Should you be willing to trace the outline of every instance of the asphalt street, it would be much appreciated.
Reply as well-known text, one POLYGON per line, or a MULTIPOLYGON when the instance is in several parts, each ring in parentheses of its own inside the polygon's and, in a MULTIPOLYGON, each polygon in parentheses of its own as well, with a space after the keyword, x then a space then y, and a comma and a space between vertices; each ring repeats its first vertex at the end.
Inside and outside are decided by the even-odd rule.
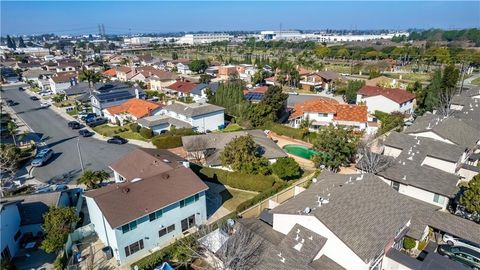
POLYGON ((113 145, 106 142, 93 138, 84 138, 78 135, 78 130, 71 130, 67 125, 67 121, 51 109, 40 108, 40 101, 32 101, 27 94, 18 90, 18 86, 3 86, 4 91, 1 94, 2 98, 7 99, 12 99, 20 104, 12 107, 16 114, 36 133, 38 140, 44 143, 46 147, 51 148, 55 153, 52 159, 44 166, 31 169, 31 173, 33 177, 42 182, 64 178, 74 181, 80 176, 82 172, 79 154, 77 147, 78 143, 85 170, 109 170, 108 165, 137 146, 129 144, 121 145, 113 145))

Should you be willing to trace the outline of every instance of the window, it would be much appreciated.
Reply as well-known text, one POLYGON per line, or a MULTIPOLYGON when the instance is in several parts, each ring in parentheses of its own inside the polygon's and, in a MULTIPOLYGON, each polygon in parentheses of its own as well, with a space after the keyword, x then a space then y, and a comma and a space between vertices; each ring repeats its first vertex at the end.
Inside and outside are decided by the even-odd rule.
POLYGON ((125 247, 125 253, 127 257, 143 249, 144 247, 143 239, 140 240, 130 245, 125 247))
POLYGON ((187 198, 181 201, 180 202, 180 206, 181 208, 193 203, 194 202, 199 200, 199 194, 194 194, 196 195, 187 198))
POLYGON ((391 183, 392 188, 397 191, 399 191, 399 186, 401 185, 397 182, 393 181, 391 183))
POLYGON ((149 220, 152 221, 159 218, 163 215, 163 210, 161 209, 153 213, 149 214, 149 220))
POLYGON ((175 224, 173 224, 159 231, 159 237, 161 237, 165 235, 174 231, 175 229, 175 224))
POLYGON ((122 226, 122 232, 125 233, 129 231, 134 230, 137 226, 137 221, 135 221, 137 220, 133 221, 127 224, 122 226))
POLYGON ((318 116, 323 117, 328 117, 328 114, 326 113, 318 113, 318 116))
POLYGON ((195 225, 195 215, 193 215, 187 218, 182 220, 181 222, 182 232, 183 232, 191 228, 195 225))
POLYGON ((434 196, 433 201, 440 204, 444 204, 445 198, 446 197, 436 194, 434 194, 434 196))
POLYGON ((14 241, 18 241, 18 240, 22 234, 20 230, 18 230, 14 236, 14 241))

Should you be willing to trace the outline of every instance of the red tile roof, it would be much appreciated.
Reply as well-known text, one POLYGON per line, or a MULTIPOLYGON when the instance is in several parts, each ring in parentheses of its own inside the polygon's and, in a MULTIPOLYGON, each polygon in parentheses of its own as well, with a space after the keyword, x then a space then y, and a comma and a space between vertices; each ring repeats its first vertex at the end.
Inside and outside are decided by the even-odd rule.
POLYGON ((336 100, 328 98, 317 98, 315 99, 307 100, 301 103, 295 104, 293 113, 291 114, 290 119, 294 119, 302 116, 305 112, 326 113, 334 113, 334 120, 341 121, 363 122, 367 122, 368 118, 367 106, 363 105, 339 104, 336 100))
POLYGON ((109 69, 103 72, 104 77, 105 76, 114 77, 116 76, 116 70, 114 69, 109 69))
POLYGON ((333 120, 342 121, 363 122, 367 122, 368 118, 367 106, 363 105, 340 104, 339 104, 337 104, 336 107, 336 113, 333 120))
POLYGON ((136 119, 148 116, 153 111, 162 108, 160 104, 140 99, 134 98, 129 100, 119 105, 110 107, 106 109, 111 115, 126 113, 130 114, 138 118, 136 119))
POLYGON ((415 99, 415 95, 405 90, 397 88, 384 88, 376 86, 363 86, 357 93, 363 96, 369 97, 374 96, 381 95, 399 104, 415 99))
POLYGON ((182 81, 178 81, 169 86, 167 88, 171 90, 186 93, 190 93, 196 86, 196 84, 188 82, 182 81))
POLYGON ((268 86, 259 86, 261 87, 257 87, 249 91, 250 92, 260 93, 265 94, 268 90, 268 86))

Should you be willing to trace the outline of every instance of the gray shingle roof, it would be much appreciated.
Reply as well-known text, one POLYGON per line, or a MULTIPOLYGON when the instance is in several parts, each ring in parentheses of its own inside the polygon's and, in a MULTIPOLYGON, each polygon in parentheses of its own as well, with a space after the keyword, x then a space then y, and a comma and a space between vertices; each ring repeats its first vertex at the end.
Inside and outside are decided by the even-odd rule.
POLYGON ((142 126, 151 128, 162 124, 167 124, 172 125, 178 128, 189 128, 193 127, 188 123, 180 120, 178 120, 172 117, 164 115, 156 115, 152 116, 148 116, 140 119, 136 122, 142 126))
POLYGON ((312 210, 308 215, 314 215, 363 260, 368 262, 380 255, 388 242, 392 240, 400 230, 413 216, 435 210, 436 208, 396 192, 379 178, 371 174, 364 174, 360 181, 360 175, 344 175, 322 172, 316 183, 312 183, 308 189, 281 205, 271 210, 275 214, 286 214, 307 215, 302 213, 307 206, 312 210), (318 202, 319 197, 326 198, 329 202, 320 206, 318 202))
POLYGON ((214 94, 218 90, 219 84, 218 82, 214 82, 209 84, 201 83, 196 85, 195 88, 192 89, 191 93, 193 94, 200 95, 202 94, 201 91, 206 88, 209 88, 214 94))
POLYGON ((21 219, 21 225, 39 224, 43 223, 43 214, 47 212, 51 206, 57 206, 62 192, 61 191, 57 192, 53 192, 33 194, 17 196, 7 198, 10 200, 22 200, 22 202, 18 207, 21 219))
POLYGON ((186 104, 178 102, 174 103, 166 106, 164 109, 168 111, 172 111, 179 114, 184 115, 188 117, 194 117, 203 115, 215 112, 223 111, 226 110, 222 107, 206 103, 196 103, 186 104))
POLYGON ((206 158, 206 164, 212 166, 221 165, 220 154, 228 143, 235 138, 248 135, 251 135, 253 140, 262 148, 263 156, 269 159, 274 159, 287 156, 287 154, 272 140, 268 138, 262 130, 250 130, 248 131, 242 131, 223 133, 213 133, 198 135, 186 136, 182 137, 182 142, 185 149, 188 152, 211 149, 214 150, 206 158), (200 139, 201 143, 198 143, 200 139), (199 147, 203 149, 198 149, 199 147))

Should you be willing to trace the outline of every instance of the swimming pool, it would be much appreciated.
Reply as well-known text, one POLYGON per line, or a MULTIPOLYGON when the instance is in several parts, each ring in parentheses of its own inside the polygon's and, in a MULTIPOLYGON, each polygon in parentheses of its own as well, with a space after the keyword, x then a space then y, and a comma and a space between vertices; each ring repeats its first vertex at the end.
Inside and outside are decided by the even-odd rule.
POLYGON ((309 148, 301 145, 297 145, 291 144, 290 145, 286 145, 282 148, 288 153, 302 158, 308 159, 312 159, 311 158, 316 155, 321 155, 322 153, 309 148))

